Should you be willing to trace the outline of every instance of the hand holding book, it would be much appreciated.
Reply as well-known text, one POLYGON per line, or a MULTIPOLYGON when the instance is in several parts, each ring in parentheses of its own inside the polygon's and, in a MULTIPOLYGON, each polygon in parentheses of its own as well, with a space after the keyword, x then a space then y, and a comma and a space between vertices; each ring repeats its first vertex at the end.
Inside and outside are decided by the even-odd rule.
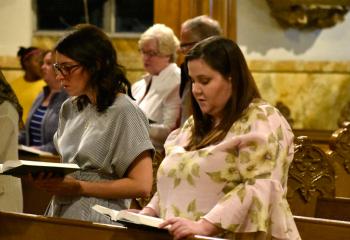
POLYGON ((164 220, 160 218, 154 217, 149 216, 140 214, 126 210, 121 210, 119 211, 111 209, 99 205, 95 205, 91 208, 98 212, 102 214, 106 215, 110 217, 112 221, 127 222, 129 222, 135 224, 153 227, 155 228, 159 228, 159 226, 164 220))
POLYGON ((80 181, 70 176, 65 176, 64 178, 39 175, 34 181, 33 177, 26 180, 29 181, 36 187, 40 189, 50 193, 54 195, 68 197, 81 196, 82 189, 80 181))
POLYGON ((126 210, 121 210, 119 211, 111 209, 99 205, 95 205, 91 208, 102 214, 109 216, 111 220, 121 222, 122 224, 126 223, 130 223, 138 225, 151 227, 154 229, 169 231, 176 239, 184 238, 182 237, 196 236, 201 238, 217 240, 220 238, 216 238, 206 237, 207 236, 214 235, 220 232, 220 229, 213 224, 206 220, 202 219, 195 221, 179 217, 175 217, 167 220, 164 220, 160 218, 148 216, 140 214, 126 210))

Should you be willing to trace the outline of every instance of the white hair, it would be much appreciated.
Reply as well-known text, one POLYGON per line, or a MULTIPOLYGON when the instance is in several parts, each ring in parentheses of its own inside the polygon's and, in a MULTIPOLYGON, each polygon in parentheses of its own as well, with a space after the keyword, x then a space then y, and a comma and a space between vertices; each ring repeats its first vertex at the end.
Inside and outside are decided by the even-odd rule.
POLYGON ((163 24, 154 24, 154 25, 147 29, 141 36, 139 42, 138 40, 139 48, 141 49, 145 42, 150 41, 148 40, 154 39, 157 41, 158 49, 159 53, 163 55, 170 56, 170 62, 175 62, 176 58, 176 53, 179 47, 179 41, 172 29, 163 24))

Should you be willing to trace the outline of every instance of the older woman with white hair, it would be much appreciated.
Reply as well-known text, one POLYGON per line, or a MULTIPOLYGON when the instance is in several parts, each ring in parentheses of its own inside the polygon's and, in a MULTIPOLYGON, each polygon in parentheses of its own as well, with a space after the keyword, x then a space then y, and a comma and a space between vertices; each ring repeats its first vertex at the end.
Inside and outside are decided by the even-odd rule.
POLYGON ((139 42, 139 47, 145 69, 147 73, 142 79, 133 84, 132 89, 132 93, 137 103, 149 119, 150 123, 150 137, 157 151, 161 153, 163 150, 163 145, 167 137, 172 130, 178 127, 180 112, 180 99, 178 94, 180 82, 180 68, 175 64, 176 56, 176 52, 179 46, 179 42, 172 29, 162 24, 155 24, 145 31, 141 36, 139 42))

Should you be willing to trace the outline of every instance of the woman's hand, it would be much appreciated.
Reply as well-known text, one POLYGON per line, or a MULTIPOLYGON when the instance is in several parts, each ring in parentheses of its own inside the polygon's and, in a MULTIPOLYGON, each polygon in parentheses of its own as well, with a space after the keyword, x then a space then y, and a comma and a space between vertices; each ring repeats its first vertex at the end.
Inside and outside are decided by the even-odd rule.
POLYGON ((64 178, 60 177, 56 177, 49 174, 46 177, 42 172, 39 176, 34 179, 31 175, 26 179, 28 181, 38 188, 48 192, 55 195, 64 196, 80 196, 81 194, 81 186, 79 181, 74 178, 69 176, 65 176, 64 178))
POLYGON ((208 221, 204 219, 200 219, 199 221, 194 221, 178 217, 176 217, 164 221, 159 227, 162 228, 167 228, 172 235, 173 235, 175 240, 176 240, 196 235, 210 236, 215 235, 220 232, 220 229, 213 224, 208 221))
POLYGON ((157 215, 155 211, 151 208, 147 207, 144 207, 141 211, 137 212, 140 214, 154 217, 157 217, 157 215))

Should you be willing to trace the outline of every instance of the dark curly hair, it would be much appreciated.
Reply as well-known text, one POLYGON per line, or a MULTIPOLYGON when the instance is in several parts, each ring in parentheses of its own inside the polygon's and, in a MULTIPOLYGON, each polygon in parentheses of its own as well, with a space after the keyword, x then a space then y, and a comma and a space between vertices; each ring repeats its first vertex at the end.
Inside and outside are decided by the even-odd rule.
MULTIPOLYGON (((54 49, 56 51, 76 61, 90 74, 89 85, 96 93, 96 107, 98 112, 104 112, 108 107, 112 105, 118 93, 127 93, 132 98, 130 87, 132 87, 126 77, 124 68, 118 64, 117 53, 108 36, 96 26, 87 24, 82 24, 74 27, 72 31, 58 41, 54 49)), ((89 102, 88 96, 83 95, 82 96, 78 96, 76 100, 79 111, 83 110, 89 102)))
POLYGON ((18 51, 17 54, 20 60, 20 62, 22 69, 27 70, 24 68, 26 68, 24 63, 27 59, 31 59, 29 58, 34 55, 38 55, 43 54, 43 50, 39 48, 33 46, 26 48, 21 46, 18 51))

